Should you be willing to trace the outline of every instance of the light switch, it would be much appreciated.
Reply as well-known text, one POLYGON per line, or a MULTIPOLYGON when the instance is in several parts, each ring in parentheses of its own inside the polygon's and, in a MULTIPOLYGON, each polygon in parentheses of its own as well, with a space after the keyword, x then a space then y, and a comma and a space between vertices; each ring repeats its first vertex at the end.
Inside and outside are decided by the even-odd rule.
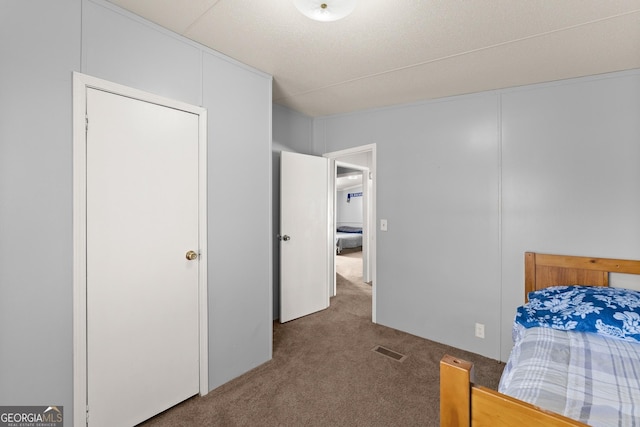
POLYGON ((385 219, 381 219, 380 222, 380 230, 383 231, 387 231, 387 220, 385 219))

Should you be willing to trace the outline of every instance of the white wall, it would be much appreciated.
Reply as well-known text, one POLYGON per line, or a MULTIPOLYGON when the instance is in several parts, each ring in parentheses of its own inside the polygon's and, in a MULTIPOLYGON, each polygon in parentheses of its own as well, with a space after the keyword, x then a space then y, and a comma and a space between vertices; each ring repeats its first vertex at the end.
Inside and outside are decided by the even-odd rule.
POLYGON ((72 186, 71 89, 73 70, 208 108, 208 167, 209 251, 209 386, 213 388, 271 359, 272 313, 270 304, 272 288, 271 133, 271 77, 149 23, 100 0, 14 1, 0 3, 0 54, 4 61, 0 71, 0 151, 0 338, 0 403, 19 405, 62 404, 70 425, 72 410, 72 186), (235 186, 227 185, 226 175, 244 171, 235 186))
POLYGON ((389 108, 318 118, 314 122, 314 153, 319 154, 372 143, 377 143, 377 217, 388 219, 388 233, 377 232, 377 320, 380 324, 505 361, 511 348, 511 326, 516 306, 523 300, 523 256, 526 251, 640 259, 640 121, 640 70, 469 95, 389 108), (485 323, 486 339, 474 337, 474 322, 485 323))
POLYGON ((359 193, 363 192, 362 186, 358 186, 342 191, 336 191, 336 225, 357 226, 362 227, 363 221, 363 197, 350 197, 348 202, 348 194, 359 193))

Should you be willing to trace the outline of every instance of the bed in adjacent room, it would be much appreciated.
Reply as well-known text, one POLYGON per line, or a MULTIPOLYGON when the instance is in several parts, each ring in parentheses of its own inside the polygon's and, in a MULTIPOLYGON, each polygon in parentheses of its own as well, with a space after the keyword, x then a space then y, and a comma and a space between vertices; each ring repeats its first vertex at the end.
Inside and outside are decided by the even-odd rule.
POLYGON ((345 249, 351 249, 355 248, 362 247, 362 227, 344 226, 339 226, 336 230, 336 234, 335 238, 336 244, 336 253, 339 254, 345 249))
POLYGON ((514 346, 501 380, 498 392, 473 384, 471 363, 446 355, 441 362, 441 426, 475 425, 508 426, 536 425, 553 426, 640 426, 640 292, 628 289, 609 287, 609 273, 640 274, 640 261, 526 253, 525 258, 525 304, 517 309, 513 328, 514 346))

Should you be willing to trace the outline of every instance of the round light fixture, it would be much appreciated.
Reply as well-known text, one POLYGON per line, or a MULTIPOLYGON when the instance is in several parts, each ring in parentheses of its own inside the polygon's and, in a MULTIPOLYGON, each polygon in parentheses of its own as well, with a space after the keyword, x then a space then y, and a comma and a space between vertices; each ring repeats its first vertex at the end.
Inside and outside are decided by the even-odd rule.
POLYGON ((343 18, 350 14, 356 7, 357 0, 293 0, 295 7, 306 16, 314 20, 325 22, 335 21, 343 18))

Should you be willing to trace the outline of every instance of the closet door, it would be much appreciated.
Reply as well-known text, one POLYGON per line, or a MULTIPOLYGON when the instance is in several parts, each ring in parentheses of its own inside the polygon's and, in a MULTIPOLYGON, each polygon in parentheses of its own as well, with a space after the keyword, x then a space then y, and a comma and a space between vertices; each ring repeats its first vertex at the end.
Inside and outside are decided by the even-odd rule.
POLYGON ((198 268, 199 236, 198 219, 198 115, 100 90, 87 89, 87 102, 87 397, 90 426, 133 426, 199 392, 198 268))

